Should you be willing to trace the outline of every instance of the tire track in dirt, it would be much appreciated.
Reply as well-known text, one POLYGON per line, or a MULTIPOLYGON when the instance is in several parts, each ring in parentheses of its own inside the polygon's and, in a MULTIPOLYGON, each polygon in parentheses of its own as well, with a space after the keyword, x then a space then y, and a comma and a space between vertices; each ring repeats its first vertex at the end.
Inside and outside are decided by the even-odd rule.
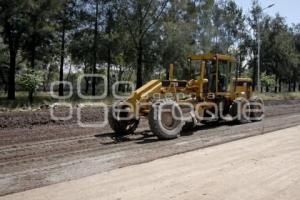
MULTIPOLYGON (((27 166, 29 166, 33 163, 41 162, 47 164, 52 161, 57 162, 62 158, 67 158, 72 159, 78 155, 91 153, 95 151, 100 151, 104 152, 107 147, 106 145, 101 145, 107 142, 112 145, 116 143, 112 138, 111 140, 112 134, 108 134, 99 141, 94 135, 98 132, 94 132, 85 136, 79 136, 75 137, 63 138, 47 141, 35 142, 27 144, 17 145, 12 145, 1 147, 0 152, 0 163, 1 171, 10 171, 12 165, 17 167, 14 170, 18 169, 21 170, 27 166)), ((286 105, 284 108, 278 109, 281 113, 283 109, 285 112, 290 111, 286 109, 286 105)), ((123 143, 120 145, 129 145, 134 142, 127 141, 127 143, 123 143)), ((268 115, 274 115, 274 111, 272 108, 273 114, 268 115)), ((295 111, 293 107, 292 106, 292 111, 295 111)))
MULTIPOLYGON (((97 156, 104 155, 108 153, 114 153, 120 151, 126 151, 131 149, 138 148, 138 146, 129 146, 148 137, 139 137, 141 138, 132 139, 127 142, 118 143, 106 145, 98 145, 84 149, 78 150, 67 152, 58 152, 54 155, 52 151, 50 155, 42 155, 38 157, 28 158, 25 157, 25 160, 22 156, 19 161, 14 159, 10 162, 1 162, 1 166, 3 170, 7 172, 5 166, 7 166, 10 170, 14 165, 19 167, 16 168, 26 169, 26 166, 20 166, 20 164, 26 165, 27 164, 31 165, 33 163, 42 162, 40 163, 46 162, 47 166, 51 164, 52 160, 56 165, 57 159, 62 158, 66 161, 67 160, 72 160, 75 158, 71 156, 79 155, 81 158, 84 154, 89 158, 88 154, 93 154, 89 156, 97 156)), ((208 134, 211 136, 228 136, 234 134, 232 130, 232 125, 225 123, 220 127, 215 127, 212 129, 205 129, 208 128, 204 126, 195 130, 197 132, 201 133, 201 138, 208 134)), ((250 132, 258 128, 253 128, 253 124, 246 124, 244 125, 237 125, 236 127, 243 126, 243 132, 250 132)), ((178 142, 176 141, 160 141, 155 143, 155 147, 161 147, 169 145, 169 143, 178 142)), ((186 141, 189 141, 189 144, 194 143, 198 140, 192 140, 187 137, 186 141)), ((262 130, 259 131, 263 132, 266 128, 274 127, 274 125, 268 126, 264 125, 262 130)), ((295 124, 299 123, 297 119, 295 124)), ((279 120, 276 117, 275 120, 279 120)), ((270 118, 268 121, 272 121, 270 118)), ((257 132, 252 132, 255 134, 257 132)))

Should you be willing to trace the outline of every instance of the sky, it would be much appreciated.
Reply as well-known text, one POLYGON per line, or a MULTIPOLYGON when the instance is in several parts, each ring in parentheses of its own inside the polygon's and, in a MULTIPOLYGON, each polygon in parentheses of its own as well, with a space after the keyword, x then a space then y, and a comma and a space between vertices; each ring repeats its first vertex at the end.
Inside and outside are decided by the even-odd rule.
MULTIPOLYGON (((282 16, 286 18, 287 23, 291 25, 294 23, 296 24, 300 23, 300 9, 299 11, 300 5, 300 0, 260 0, 260 5, 264 8, 271 4, 275 3, 275 6, 271 8, 265 10, 264 12, 272 16, 275 16, 277 12, 278 13, 282 16)), ((249 11, 251 7, 251 0, 235 0, 235 1, 238 5, 244 9, 245 13, 249 13, 249 11)))

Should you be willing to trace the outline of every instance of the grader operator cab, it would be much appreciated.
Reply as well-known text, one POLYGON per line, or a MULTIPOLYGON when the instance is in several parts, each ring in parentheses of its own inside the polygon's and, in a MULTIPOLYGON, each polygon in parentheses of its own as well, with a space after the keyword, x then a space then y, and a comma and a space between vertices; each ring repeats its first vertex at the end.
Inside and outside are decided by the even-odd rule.
POLYGON ((109 111, 109 123, 111 127, 117 135, 122 136, 132 134, 138 126, 141 117, 148 117, 149 125, 152 132, 160 139, 174 139, 178 137, 182 130, 191 128, 199 124, 206 124, 215 123, 224 120, 236 121, 240 123, 263 120, 264 114, 263 101, 261 98, 252 96, 252 79, 239 76, 235 58, 227 55, 213 54, 206 55, 195 55, 188 58, 190 73, 190 80, 176 80, 174 77, 174 66, 170 64, 169 75, 169 80, 152 80, 132 93, 130 97, 125 101, 114 104, 109 111))

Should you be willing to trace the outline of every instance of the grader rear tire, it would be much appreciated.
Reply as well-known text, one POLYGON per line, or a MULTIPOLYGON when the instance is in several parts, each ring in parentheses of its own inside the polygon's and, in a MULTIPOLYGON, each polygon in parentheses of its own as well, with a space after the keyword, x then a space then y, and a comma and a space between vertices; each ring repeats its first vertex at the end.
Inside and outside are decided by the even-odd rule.
POLYGON ((179 135, 181 132, 184 125, 184 123, 181 118, 182 116, 181 108, 179 106, 176 102, 168 100, 163 100, 165 101, 158 102, 153 105, 151 110, 150 111, 148 119, 149 119, 149 125, 151 130, 159 139, 163 140, 167 140, 176 139, 179 135), (172 108, 173 107, 174 112, 172 115, 172 108), (176 117, 173 116, 175 113, 176 117))
POLYGON ((121 117, 125 117, 126 113, 113 113, 115 112, 113 107, 109 109, 108 118, 109 124, 111 128, 112 128, 116 135, 121 137, 124 136, 129 135, 134 133, 139 124, 139 120, 132 118, 134 119, 124 120, 118 120, 116 117, 116 116, 121 115, 121 117))

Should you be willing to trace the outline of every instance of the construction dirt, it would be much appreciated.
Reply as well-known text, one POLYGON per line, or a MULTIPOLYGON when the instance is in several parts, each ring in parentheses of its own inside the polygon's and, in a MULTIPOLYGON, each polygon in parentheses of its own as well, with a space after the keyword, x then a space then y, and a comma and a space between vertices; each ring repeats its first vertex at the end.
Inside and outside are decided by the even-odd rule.
MULTIPOLYGON (((76 110, 72 114, 73 118, 64 122, 51 119, 49 110, 45 110, 34 112, 13 112, 0 114, 0 196, 4 195, 70 180, 77 179, 88 176, 135 164, 151 161, 156 159, 228 142, 261 134, 293 126, 300 125, 300 101, 289 101, 287 102, 267 102, 266 111, 266 119, 262 122, 237 125, 230 123, 222 123, 218 126, 210 127, 202 125, 188 132, 183 132, 181 137, 175 140, 167 141, 159 141, 149 130, 147 120, 143 119, 142 120, 136 134, 120 139, 115 137, 108 125, 102 128, 82 128, 77 125, 76 110)), ((87 123, 94 123, 103 121, 103 111, 100 109, 94 109, 90 108, 82 111, 82 122, 87 123)), ((56 116, 68 116, 68 110, 56 110, 56 116)))
POLYGON ((135 165, 102 173, 84 178, 53 185, 6 196, 0 199, 5 200, 22 200, 26 199, 51 200, 114 200, 118 199, 127 200, 145 200, 160 199, 173 200, 192 199, 217 200, 221 199, 236 200, 298 200, 300 195, 300 156, 300 126, 291 128, 264 135, 249 138, 191 152, 161 159, 139 165, 135 165))

